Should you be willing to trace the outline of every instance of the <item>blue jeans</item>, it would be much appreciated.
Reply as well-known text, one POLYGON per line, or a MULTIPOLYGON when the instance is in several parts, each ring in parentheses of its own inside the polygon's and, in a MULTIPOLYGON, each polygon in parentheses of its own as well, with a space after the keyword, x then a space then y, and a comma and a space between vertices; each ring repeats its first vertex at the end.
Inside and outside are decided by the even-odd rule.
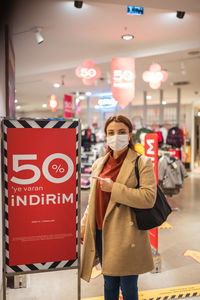
MULTIPOLYGON (((122 294, 123 296, 123 300, 138 300, 138 289, 137 285, 138 279, 138 275, 120 276, 110 276, 104 275, 104 294, 105 300, 118 300, 119 298, 119 288, 121 288, 122 294)), ((100 230, 96 230, 96 247, 99 254, 100 262, 102 266, 102 231, 100 230)))

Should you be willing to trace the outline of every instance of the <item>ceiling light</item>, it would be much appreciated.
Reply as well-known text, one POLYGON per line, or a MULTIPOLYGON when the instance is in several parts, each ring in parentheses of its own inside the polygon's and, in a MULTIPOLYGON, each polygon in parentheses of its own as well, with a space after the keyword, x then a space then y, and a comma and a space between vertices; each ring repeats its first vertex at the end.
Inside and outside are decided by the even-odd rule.
POLYGON ((183 11, 177 11, 176 17, 180 19, 184 19, 183 18, 185 14, 185 12, 183 11))
POLYGON ((92 93, 88 91, 89 92, 87 92, 84 94, 88 97, 92 95, 92 93))
POLYGON ((44 40, 44 39, 40 32, 41 32, 41 27, 35 27, 31 29, 33 30, 32 31, 35 33, 35 37, 38 44, 41 44, 44 40))
POLYGON ((54 87, 57 88, 61 87, 60 86, 60 84, 58 83, 54 83, 54 87))
POLYGON ((17 104, 16 109, 20 109, 21 107, 22 106, 18 105, 17 104))
POLYGON ((18 103, 18 99, 15 99, 15 103, 18 103))
POLYGON ((147 100, 151 100, 152 98, 152 96, 148 95, 146 97, 147 100))
POLYGON ((79 9, 82 8, 83 2, 84 1, 74 1, 74 7, 79 8, 79 9))
POLYGON ((167 103, 164 99, 162 102, 163 105, 166 105, 167 103))
POLYGON ((85 98, 85 96, 84 95, 80 95, 79 98, 80 100, 84 100, 85 98))
POLYGON ((127 40, 131 40, 135 37, 133 35, 129 34, 125 34, 121 36, 122 39, 127 40))
POLYGON ((200 116, 200 110, 197 114, 197 116, 200 116))
POLYGON ((45 108, 47 107, 47 104, 42 104, 42 107, 45 108))

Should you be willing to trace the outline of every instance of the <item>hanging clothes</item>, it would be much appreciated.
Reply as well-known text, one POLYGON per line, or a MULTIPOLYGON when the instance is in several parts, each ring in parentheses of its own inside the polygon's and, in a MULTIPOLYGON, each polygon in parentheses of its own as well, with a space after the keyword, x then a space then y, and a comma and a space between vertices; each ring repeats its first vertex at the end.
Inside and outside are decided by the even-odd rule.
POLYGON ((181 161, 176 159, 176 158, 163 155, 159 160, 158 167, 158 177, 159 183, 161 186, 165 194, 171 196, 179 193, 181 188, 183 187, 184 179, 189 176, 188 175, 181 161))
POLYGON ((171 127, 173 128, 169 129, 166 142, 170 145, 176 148, 180 148, 184 143, 183 133, 181 129, 177 127, 171 127))

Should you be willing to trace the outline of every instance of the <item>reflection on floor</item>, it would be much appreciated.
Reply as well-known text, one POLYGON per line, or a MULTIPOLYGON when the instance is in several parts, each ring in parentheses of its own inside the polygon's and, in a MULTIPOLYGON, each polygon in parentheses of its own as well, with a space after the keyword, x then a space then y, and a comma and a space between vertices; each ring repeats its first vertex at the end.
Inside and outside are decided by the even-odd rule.
MULTIPOLYGON (((193 172, 185 181, 185 185, 180 194, 169 199, 169 203, 174 209, 166 222, 174 228, 159 229, 159 252, 162 258, 161 269, 161 273, 150 273, 144 274, 139 277, 139 291, 165 288, 179 286, 200 284, 200 264, 198 261, 198 252, 200 252, 200 172, 193 172), (190 255, 186 255, 188 250, 191 250, 190 255)), ((77 278, 77 270, 71 270, 69 271, 62 271, 29 275, 29 287, 25 289, 7 289, 7 300, 76 300, 77 278)), ((87 283, 83 281, 81 283, 82 298, 98 297, 103 295, 103 279, 101 275, 87 283)), ((82 214, 87 204, 88 191, 82 191, 82 204, 81 206, 82 214)), ((195 300, 200 299, 200 297, 194 297, 195 300)))

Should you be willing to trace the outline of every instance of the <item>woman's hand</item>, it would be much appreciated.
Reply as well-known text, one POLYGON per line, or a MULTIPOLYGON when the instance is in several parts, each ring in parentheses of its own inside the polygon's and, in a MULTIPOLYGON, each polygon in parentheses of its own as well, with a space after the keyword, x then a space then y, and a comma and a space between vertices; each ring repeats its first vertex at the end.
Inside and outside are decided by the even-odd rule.
POLYGON ((112 189, 114 182, 109 178, 103 178, 95 176, 92 177, 92 178, 100 180, 100 187, 102 191, 107 192, 111 192, 112 190, 112 189))

